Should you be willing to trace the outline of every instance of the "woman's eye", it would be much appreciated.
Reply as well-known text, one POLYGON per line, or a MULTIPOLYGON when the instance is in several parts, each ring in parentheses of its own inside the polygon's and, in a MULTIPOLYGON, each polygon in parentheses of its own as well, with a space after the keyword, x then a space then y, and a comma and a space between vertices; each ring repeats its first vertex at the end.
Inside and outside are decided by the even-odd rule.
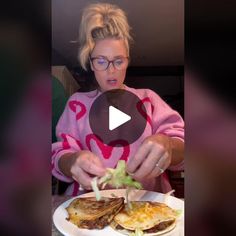
POLYGON ((101 65, 106 63, 106 60, 102 59, 98 59, 97 62, 97 63, 101 65))
POLYGON ((121 65, 123 62, 123 60, 121 59, 119 59, 115 61, 116 66, 117 65, 121 65))

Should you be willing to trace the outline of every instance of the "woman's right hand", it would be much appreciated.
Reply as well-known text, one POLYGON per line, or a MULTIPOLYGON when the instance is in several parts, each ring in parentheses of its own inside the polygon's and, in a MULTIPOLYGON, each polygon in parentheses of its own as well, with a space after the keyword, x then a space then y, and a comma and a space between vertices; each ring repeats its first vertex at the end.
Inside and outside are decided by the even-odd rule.
POLYGON ((71 173, 69 173, 71 177, 81 185, 84 189, 89 190, 91 189, 91 182, 93 177, 98 176, 100 177, 104 175, 106 170, 105 169, 101 161, 96 155, 91 152, 87 150, 86 150, 75 153, 69 155, 71 156, 64 157, 60 158, 63 159, 63 160, 61 164, 66 162, 66 160, 70 160, 69 163, 67 162, 67 170, 71 173))

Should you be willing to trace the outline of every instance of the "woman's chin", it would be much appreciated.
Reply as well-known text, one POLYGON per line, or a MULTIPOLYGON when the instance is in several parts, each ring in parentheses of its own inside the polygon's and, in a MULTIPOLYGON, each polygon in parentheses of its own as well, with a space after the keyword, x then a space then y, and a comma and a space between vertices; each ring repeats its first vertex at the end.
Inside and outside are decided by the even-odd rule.
POLYGON ((106 86, 102 88, 101 89, 102 92, 104 92, 116 89, 124 89, 124 84, 119 84, 121 85, 116 84, 118 85, 112 85, 106 86))

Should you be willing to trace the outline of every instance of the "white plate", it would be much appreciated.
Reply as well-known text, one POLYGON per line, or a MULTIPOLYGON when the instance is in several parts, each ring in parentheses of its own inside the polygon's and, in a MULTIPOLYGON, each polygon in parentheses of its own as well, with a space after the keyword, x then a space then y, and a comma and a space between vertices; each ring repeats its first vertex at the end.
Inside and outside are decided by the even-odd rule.
MULTIPOLYGON (((69 205, 72 200, 79 197, 89 197, 94 196, 94 192, 89 192, 91 193, 84 194, 73 198, 61 204, 55 211, 53 215, 53 222, 56 227, 63 235, 68 236, 120 236, 124 235, 115 231, 109 226, 106 227, 102 230, 93 230, 81 229, 76 226, 70 222, 66 220, 68 216, 67 212, 65 208, 69 205)), ((184 202, 180 199, 176 198, 170 195, 167 199, 166 204, 174 209, 182 210, 182 212, 179 218, 178 218, 176 227, 172 231, 165 234, 165 236, 184 236, 184 202)), ((129 199, 135 201, 139 200, 150 201, 164 202, 164 194, 160 193, 142 190, 133 190, 129 195, 129 199)), ((125 189, 119 189, 117 190, 108 190, 100 191, 102 196, 107 197, 112 197, 112 194, 114 194, 118 197, 125 197, 125 189)))

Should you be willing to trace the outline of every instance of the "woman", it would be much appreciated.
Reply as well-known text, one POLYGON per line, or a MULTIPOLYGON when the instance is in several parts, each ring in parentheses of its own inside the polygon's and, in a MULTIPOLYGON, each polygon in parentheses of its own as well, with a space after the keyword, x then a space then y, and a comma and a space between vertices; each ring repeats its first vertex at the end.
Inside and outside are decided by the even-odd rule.
MULTIPOLYGON (((71 96, 59 121, 56 130, 56 134, 59 141, 53 144, 53 150, 52 161, 53 167, 52 172, 55 177, 61 180, 72 184, 67 190, 67 194, 78 195, 81 187, 86 190, 91 190, 91 180, 93 176, 103 176, 105 172, 106 167, 114 168, 120 158, 113 154, 109 159, 105 158, 95 142, 90 145, 86 144, 86 139, 91 133, 91 129, 89 125, 88 113, 94 100, 102 93, 114 89, 123 89, 133 93, 143 101, 147 112, 148 124, 140 138, 136 141, 128 146, 128 153, 125 159, 127 162, 127 172, 131 174, 133 178, 139 181, 143 184, 144 189, 162 192, 168 192, 171 188, 165 170, 183 170, 184 134, 184 124, 183 120, 178 113, 170 108, 157 94, 150 90, 146 89, 135 89, 127 87, 124 82, 129 61, 129 43, 131 39, 130 32, 130 28, 125 14, 121 9, 114 5, 102 3, 98 4, 93 4, 84 9, 80 27, 80 48, 79 57, 81 65, 86 71, 89 65, 94 73, 98 85, 98 89, 94 91, 85 93, 76 93, 71 96)), ((120 152, 120 147, 113 147, 112 153, 120 152)), ((106 148, 105 144, 102 145, 106 148)))

